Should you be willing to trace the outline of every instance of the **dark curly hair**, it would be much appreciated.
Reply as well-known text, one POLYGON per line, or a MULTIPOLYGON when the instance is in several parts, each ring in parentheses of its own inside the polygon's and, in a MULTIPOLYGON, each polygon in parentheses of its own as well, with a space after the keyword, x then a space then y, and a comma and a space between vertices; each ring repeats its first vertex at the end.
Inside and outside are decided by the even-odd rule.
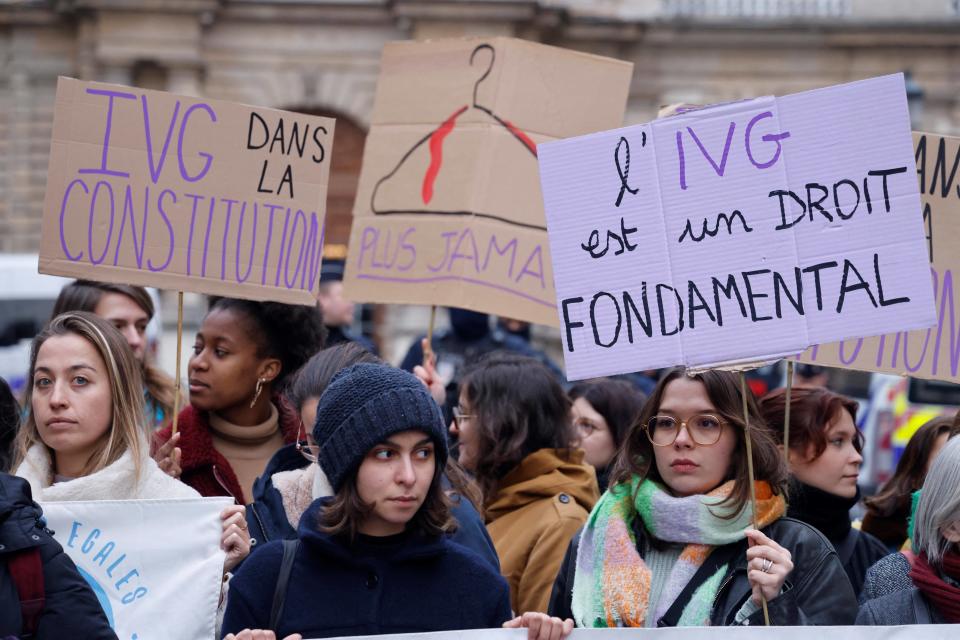
POLYGON ((290 375, 296 371, 324 346, 327 333, 322 321, 322 315, 317 307, 270 302, 263 302, 214 296, 209 299, 208 313, 214 310, 229 310, 248 319, 250 326, 250 334, 258 344, 258 356, 278 358, 281 363, 281 372, 274 381, 274 389, 282 389, 290 375))

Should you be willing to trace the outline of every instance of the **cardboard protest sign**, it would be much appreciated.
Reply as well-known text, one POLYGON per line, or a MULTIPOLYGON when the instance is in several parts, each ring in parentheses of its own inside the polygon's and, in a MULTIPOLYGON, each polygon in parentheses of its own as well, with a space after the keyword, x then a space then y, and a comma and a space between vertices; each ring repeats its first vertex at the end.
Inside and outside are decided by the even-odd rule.
POLYGON ((960 266, 960 187, 960 138, 914 132, 916 167, 923 204, 923 225, 926 238, 923 255, 929 260, 936 306, 937 326, 917 331, 905 331, 814 346, 800 356, 799 360, 816 364, 942 380, 960 383, 960 314, 956 308, 960 301, 960 266))
POLYGON ((198 499, 46 502, 42 506, 49 528, 94 591, 112 627, 121 640, 144 640, 172 638, 206 640, 215 636, 216 615, 220 594, 224 556, 219 546, 222 529, 219 513, 234 501, 224 498, 196 498, 198 499))
POLYGON ((318 286, 327 186, 334 127, 332 119, 112 85, 59 78, 44 210, 39 268, 42 273, 220 295, 294 303, 313 304, 318 286))
POLYGON ((556 325, 554 288, 536 162, 538 143, 621 125, 633 66, 629 63, 508 38, 491 38, 388 44, 383 51, 382 66, 355 207, 345 281, 346 293, 356 301, 449 305, 540 323, 556 325))
POLYGON ((935 322, 932 288, 924 254, 926 248, 903 79, 899 74, 776 98, 770 97, 711 107, 632 127, 541 145, 539 161, 569 380, 676 365, 699 368, 775 359, 800 352, 812 344, 899 329, 926 328, 935 322))

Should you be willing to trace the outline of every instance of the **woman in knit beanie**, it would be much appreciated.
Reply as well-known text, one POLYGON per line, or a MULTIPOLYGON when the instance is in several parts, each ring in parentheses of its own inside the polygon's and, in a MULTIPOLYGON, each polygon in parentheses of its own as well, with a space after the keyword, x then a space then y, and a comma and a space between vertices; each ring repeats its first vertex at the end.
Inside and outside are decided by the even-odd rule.
MULTIPOLYGON (((357 364, 339 373, 319 400, 313 432, 320 464, 334 493, 313 503, 301 519, 296 543, 275 541, 259 547, 232 580, 223 630, 227 634, 249 629, 270 629, 282 638, 295 633, 311 638, 499 627, 507 622, 520 627, 522 621, 511 619, 508 586, 489 564, 443 535, 456 527, 440 478, 448 455, 445 426, 439 408, 421 382, 410 374, 382 364, 357 364)), ((541 615, 533 622, 543 638, 556 637, 573 626, 541 615)))

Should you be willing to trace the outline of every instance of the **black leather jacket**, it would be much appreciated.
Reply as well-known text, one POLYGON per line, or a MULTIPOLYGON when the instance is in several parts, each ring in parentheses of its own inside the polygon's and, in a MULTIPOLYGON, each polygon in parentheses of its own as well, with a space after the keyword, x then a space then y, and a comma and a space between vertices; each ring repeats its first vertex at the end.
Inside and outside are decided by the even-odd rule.
MULTIPOLYGON (((794 569, 788 576, 780 595, 768 603, 771 624, 780 626, 845 625, 853 624, 858 612, 857 598, 835 551, 826 538, 814 528, 802 522, 789 518, 782 518, 762 529, 765 534, 791 553, 794 569)), ((736 614, 752 594, 746 571, 746 540, 735 544, 742 547, 721 583, 711 616, 711 626, 725 626, 734 624, 736 614)), ((571 604, 575 565, 580 538, 579 532, 569 546, 553 588, 548 608, 550 615, 572 619, 571 604)), ((751 626, 764 624, 762 610, 758 610, 742 623, 751 626)), ((643 528, 634 525, 639 550, 643 548, 643 528)))

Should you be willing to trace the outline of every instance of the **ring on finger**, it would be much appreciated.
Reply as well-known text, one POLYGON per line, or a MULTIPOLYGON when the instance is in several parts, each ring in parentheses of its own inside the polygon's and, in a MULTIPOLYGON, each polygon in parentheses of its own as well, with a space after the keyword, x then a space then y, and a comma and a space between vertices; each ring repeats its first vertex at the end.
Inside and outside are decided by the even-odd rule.
POLYGON ((764 573, 769 573, 774 564, 773 561, 768 558, 764 558, 761 571, 764 573))

